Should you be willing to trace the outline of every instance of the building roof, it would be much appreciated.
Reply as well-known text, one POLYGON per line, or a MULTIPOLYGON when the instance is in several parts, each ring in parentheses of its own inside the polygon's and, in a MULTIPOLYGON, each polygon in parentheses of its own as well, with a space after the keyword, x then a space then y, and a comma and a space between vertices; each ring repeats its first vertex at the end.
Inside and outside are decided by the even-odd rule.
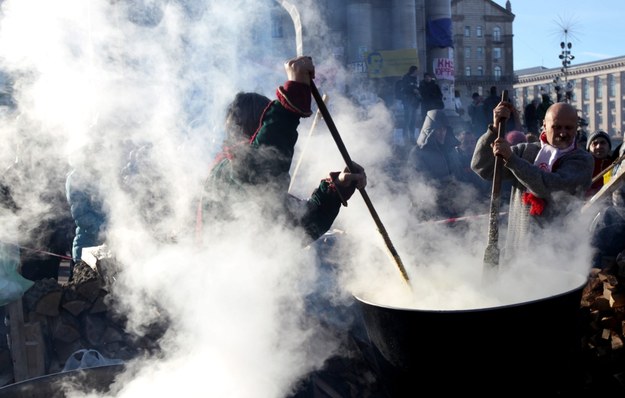
MULTIPOLYGON (((625 55, 621 56, 583 63, 571 65, 568 69, 570 73, 580 72, 598 67, 605 67, 606 65, 617 64, 621 64, 625 65, 625 55)), ((542 75, 552 73, 561 73, 561 67, 547 68, 540 66, 529 68, 513 71, 518 80, 525 79, 531 79, 532 75, 542 75)))

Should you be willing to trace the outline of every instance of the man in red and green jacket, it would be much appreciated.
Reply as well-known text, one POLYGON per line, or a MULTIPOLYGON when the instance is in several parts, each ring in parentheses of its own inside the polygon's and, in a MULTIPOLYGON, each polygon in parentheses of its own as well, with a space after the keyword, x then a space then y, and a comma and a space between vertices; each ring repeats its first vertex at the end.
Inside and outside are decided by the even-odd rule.
POLYGON ((366 174, 361 166, 354 164, 354 170, 346 169, 342 172, 331 172, 313 191, 309 199, 300 199, 288 194, 290 178, 289 172, 298 136, 297 128, 301 118, 311 116, 311 81, 314 77, 314 65, 310 57, 302 56, 287 61, 284 65, 288 81, 277 89, 277 99, 272 101, 258 93, 238 93, 228 109, 226 120, 226 136, 221 153, 216 158, 204 187, 201 203, 197 210, 196 237, 201 239, 202 229, 210 224, 212 220, 234 219, 233 208, 253 201, 260 204, 261 210, 267 219, 280 220, 292 227, 302 227, 306 234, 306 243, 312 242, 328 231, 338 214, 341 204, 345 205, 356 189, 366 187, 366 174))

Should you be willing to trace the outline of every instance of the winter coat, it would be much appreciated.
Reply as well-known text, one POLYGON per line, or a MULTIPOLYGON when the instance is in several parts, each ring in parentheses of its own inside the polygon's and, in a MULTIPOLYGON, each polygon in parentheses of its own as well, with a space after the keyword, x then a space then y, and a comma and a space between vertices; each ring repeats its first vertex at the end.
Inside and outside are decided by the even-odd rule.
POLYGON ((409 74, 407 74, 402 77, 401 82, 401 99, 404 105, 411 106, 415 108, 418 107, 421 101, 421 95, 419 89, 419 83, 417 78, 409 74))
POLYGON ((84 173, 75 169, 68 174, 66 181, 66 197, 70 207, 70 211, 76 225, 75 234, 72 247, 72 255, 74 262, 80 261, 82 254, 82 248, 97 246, 104 244, 104 232, 107 222, 107 216, 104 209, 103 200, 101 193, 95 185, 97 177, 88 173, 84 173))
POLYGON ((202 202, 202 226, 208 226, 214 220, 229 220, 233 218, 234 207, 247 206, 259 198, 268 196, 276 199, 259 203, 262 208, 261 214, 266 215, 268 220, 279 220, 292 227, 301 227, 306 233, 307 241, 315 240, 328 231, 338 214, 342 202, 335 186, 329 178, 321 181, 308 199, 300 199, 288 194, 290 179, 289 172, 298 135, 297 129, 301 117, 310 116, 310 87, 302 83, 288 82, 278 90, 278 100, 272 101, 262 115, 260 128, 251 138, 249 142, 242 142, 224 150, 216 159, 204 187, 202 202), (305 103, 307 97, 307 105, 296 107, 292 104, 305 103))
MULTIPOLYGON (((540 150, 540 143, 522 143, 511 147, 513 152, 512 156, 504 163, 502 179, 512 181, 505 249, 506 257, 510 259, 518 250, 528 250, 532 243, 531 239, 539 230, 557 222, 560 217, 564 216, 571 203, 579 200, 581 205, 585 191, 591 186, 593 163, 592 155, 583 149, 575 149, 565 154, 554 163, 551 172, 544 171, 533 164, 540 150), (542 200, 542 214, 530 214, 531 204, 523 194, 529 192, 542 200)), ((491 125, 485 134, 478 139, 471 165, 472 170, 484 179, 493 180, 495 158, 491 145, 497 136, 491 125)))
POLYGON ((407 181, 413 178, 425 180, 438 190, 439 215, 451 216, 456 214, 452 204, 454 192, 458 181, 462 180, 462 169, 460 157, 455 147, 459 144, 448 124, 443 110, 431 110, 427 114, 416 144, 409 152, 406 162, 407 181), (448 126, 443 143, 439 143, 435 136, 438 126, 448 126))
POLYGON ((487 128, 488 124, 488 119, 486 119, 484 111, 484 106, 482 102, 477 103, 473 102, 468 106, 468 114, 471 119, 471 129, 473 133, 477 136, 481 134, 487 128))
POLYGON ((461 168, 459 156, 455 148, 460 143, 455 137, 451 128, 447 126, 447 121, 443 110, 432 110, 427 113, 420 133, 416 144, 411 150, 408 156, 407 164, 407 168, 411 173, 416 172, 422 177, 438 182, 443 183, 448 181, 453 178, 459 178, 461 168), (442 120, 441 123, 448 127, 443 144, 438 142, 434 136, 436 131, 436 120, 442 120))
POLYGON ((433 80, 428 81, 422 80, 419 85, 419 89, 421 97, 421 111, 424 116, 428 111, 436 109, 443 109, 444 105, 442 92, 438 84, 433 80))

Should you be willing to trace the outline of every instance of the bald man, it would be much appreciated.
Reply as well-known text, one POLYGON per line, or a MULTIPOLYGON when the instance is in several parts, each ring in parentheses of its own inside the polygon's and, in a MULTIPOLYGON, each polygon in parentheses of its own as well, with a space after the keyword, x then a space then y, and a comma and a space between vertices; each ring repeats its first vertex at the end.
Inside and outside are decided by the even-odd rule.
POLYGON ((560 217, 566 217, 574 206, 581 207, 584 193, 591 185, 593 168, 593 159, 589 152, 577 148, 576 142, 577 122, 578 118, 576 109, 568 103, 557 103, 550 106, 545 116, 539 142, 523 143, 513 146, 504 138, 497 138, 498 124, 511 116, 512 104, 500 102, 493 111, 493 120, 486 133, 479 138, 473 155, 471 166, 472 170, 485 179, 492 181, 496 156, 502 157, 504 161, 502 179, 512 181, 512 186, 508 216, 508 226, 505 249, 506 257, 512 256, 518 249, 528 249, 532 243, 532 237, 540 237, 540 231, 560 217))

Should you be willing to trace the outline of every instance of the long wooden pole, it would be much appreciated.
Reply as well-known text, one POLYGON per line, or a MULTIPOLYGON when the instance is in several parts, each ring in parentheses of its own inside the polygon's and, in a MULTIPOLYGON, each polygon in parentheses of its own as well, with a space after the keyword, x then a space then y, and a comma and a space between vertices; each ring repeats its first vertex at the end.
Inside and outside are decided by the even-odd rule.
MULTIPOLYGON (((312 94, 325 121, 349 170, 353 170, 353 162, 348 152, 329 112, 314 82, 315 81, 311 81, 311 86, 312 94)), ((409 277, 399 255, 392 243, 385 228, 378 215, 365 189, 361 188, 359 190, 372 216, 378 230, 382 236, 388 250, 400 271, 405 281, 409 284, 409 277)))
POLYGON ((604 175, 608 173, 610 171, 617 165, 621 163, 625 158, 625 153, 612 162, 609 166, 604 169, 592 179, 592 183, 594 183, 600 179, 602 179, 604 175))
MULTIPOLYGON (((342 140, 330 114, 314 82, 311 79, 311 88, 312 94, 323 117, 329 129, 348 168, 353 170, 353 163, 342 140)), ((409 278, 404 266, 385 229, 364 188, 359 190, 376 224, 378 230, 381 234, 388 250, 396 263, 405 281, 409 284, 409 278)), ((296 52, 298 56, 303 55, 303 50, 302 25, 299 12, 294 4, 288 0, 277 0, 281 5, 289 14, 294 25, 296 40, 296 52)))
MULTIPOLYGON (((491 197, 489 219, 488 242, 484 255, 483 266, 485 271, 489 271, 495 269, 499 266, 500 252, 498 240, 499 232, 499 219, 500 197, 501 184, 503 168, 503 160, 500 156, 496 156, 495 161, 491 197)), ((499 121, 498 130, 498 138, 505 138, 507 118, 499 121)), ((506 89, 502 93, 501 102, 508 100, 508 93, 506 89)))

